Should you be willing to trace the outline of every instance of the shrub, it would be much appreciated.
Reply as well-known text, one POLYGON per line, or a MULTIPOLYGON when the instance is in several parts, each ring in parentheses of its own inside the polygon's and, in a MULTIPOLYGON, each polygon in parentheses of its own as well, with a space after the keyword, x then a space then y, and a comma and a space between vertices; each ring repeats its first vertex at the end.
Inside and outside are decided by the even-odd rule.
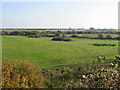
POLYGON ((41 36, 41 34, 40 33, 36 33, 35 36, 36 38, 40 38, 41 36))
POLYGON ((119 83, 118 63, 117 62, 117 67, 115 66, 111 68, 107 68, 106 69, 107 65, 106 63, 99 63, 97 64, 96 62, 95 66, 93 63, 89 69, 88 67, 89 70, 91 68, 92 71, 90 73, 84 74, 82 72, 82 77, 78 78, 78 80, 74 80, 74 79, 69 83, 65 86, 68 88, 110 88, 114 89, 113 88, 115 89, 120 88, 119 83))
POLYGON ((79 37, 77 35, 73 35, 70 37, 79 37))
POLYGON ((29 38, 40 38, 42 36, 38 34, 34 34, 36 35, 28 35, 29 38))
POLYGON ((118 63, 116 68, 116 66, 115 66, 111 68, 106 68, 105 63, 104 64, 100 63, 95 67, 96 71, 95 69, 94 72, 90 74, 86 75, 84 75, 83 79, 84 77, 83 83, 86 84, 87 87, 90 88, 119 88, 119 80, 118 67, 118 63))
POLYGON ((12 35, 19 35, 19 32, 17 31, 13 31, 9 34, 12 35))
POLYGON ((28 62, 25 61, 19 64, 16 64, 16 62, 8 63, 10 64, 3 63, 2 68, 2 87, 5 88, 42 88, 44 86, 43 83, 44 77, 41 75, 40 74, 41 70, 39 68, 28 62))
POLYGON ((108 44, 102 43, 104 44, 100 43, 99 44, 97 43, 93 44, 95 46, 117 46, 114 44, 108 44))
POLYGON ((120 36, 117 37, 113 39, 115 39, 120 40, 120 36))
POLYGON ((57 31, 55 35, 57 37, 61 36, 61 35, 60 31, 57 31))
POLYGON ((56 41, 72 41, 72 39, 67 37, 62 37, 58 36, 60 37, 55 37, 51 40, 56 41))
POLYGON ((50 35, 48 34, 45 36, 50 37, 54 37, 56 35, 50 35))
POLYGON ((61 37, 55 37, 51 40, 56 41, 62 41, 64 39, 61 37))
POLYGON ((106 59, 106 57, 98 56, 97 58, 98 62, 105 61, 106 59))
POLYGON ((109 35, 107 35, 106 37, 107 39, 111 39, 113 38, 109 35))
POLYGON ((35 38, 35 36, 33 35, 28 35, 29 38, 35 38))
POLYGON ((115 65, 110 67, 108 66, 114 63, 112 60, 112 62, 108 62, 109 60, 104 57, 100 56, 98 58, 103 60, 104 59, 108 60, 104 62, 94 62, 89 65, 87 64, 82 64, 79 66, 78 66, 79 64, 74 66, 75 65, 71 66, 71 65, 69 66, 65 65, 61 67, 62 66, 55 68, 55 67, 51 70, 45 71, 44 74, 45 76, 49 78, 49 79, 46 83, 46 87, 52 88, 56 87, 63 88, 110 88, 114 89, 115 88, 117 90, 117 88, 120 88, 119 83, 119 70, 118 63, 115 63, 115 65))
POLYGON ((98 34, 98 37, 99 39, 103 39, 104 38, 102 34, 98 34))
POLYGON ((120 55, 116 55, 115 58, 118 60, 120 60, 120 55))
POLYGON ((70 38, 63 38, 63 41, 72 41, 72 39, 70 38))

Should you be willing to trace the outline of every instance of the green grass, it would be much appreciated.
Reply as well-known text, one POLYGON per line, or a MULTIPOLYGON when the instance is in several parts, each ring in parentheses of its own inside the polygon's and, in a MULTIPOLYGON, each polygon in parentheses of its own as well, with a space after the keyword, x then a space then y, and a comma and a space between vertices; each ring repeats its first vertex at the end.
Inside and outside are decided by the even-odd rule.
POLYGON ((118 41, 116 40, 103 40, 89 39, 71 38, 74 40, 70 42, 60 41, 51 41, 51 39, 50 37, 34 38, 29 38, 22 36, 3 36, 2 39, 2 56, 3 61, 7 61, 16 60, 20 61, 23 60, 27 60, 32 62, 38 65, 43 68, 46 68, 59 65, 73 64, 82 63, 89 63, 96 60, 96 57, 100 55, 105 56, 108 58, 114 57, 114 56, 118 54, 118 41), (116 44, 117 46, 97 46, 89 45, 96 43, 105 43, 116 44))

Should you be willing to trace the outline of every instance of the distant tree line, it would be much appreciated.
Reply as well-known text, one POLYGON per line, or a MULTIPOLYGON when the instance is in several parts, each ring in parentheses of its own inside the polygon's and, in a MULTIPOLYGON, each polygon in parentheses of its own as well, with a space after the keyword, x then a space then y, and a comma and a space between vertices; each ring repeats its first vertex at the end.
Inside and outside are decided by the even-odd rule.
POLYGON ((2 30, 2 35, 21 35, 26 36, 32 34, 41 32, 42 34, 46 33, 44 34, 56 34, 56 32, 62 32, 66 34, 120 34, 120 32, 116 31, 98 31, 88 30, 84 31, 70 30, 64 31, 60 30, 56 31, 58 30, 54 31, 51 31, 53 30, 49 31, 45 30, 39 31, 41 30, 37 31, 39 30, 33 31, 35 30, 28 30, 30 31, 26 30, 27 31, 23 30, 25 31, 21 30, 2 30))
POLYGON ((118 32, 110 32, 109 31, 107 35, 107 32, 99 32, 95 31, 97 32, 93 31, 73 31, 75 30, 69 31, 59 31, 61 30, 55 31, 29 31, 31 30, 27 31, 21 31, 23 30, 19 31, 21 30, 17 31, 12 30, 14 31, 9 30, 11 31, 6 30, 2 30, 4 31, 0 32, 0 35, 14 35, 25 36, 29 36, 27 37, 32 38, 47 37, 55 37, 56 34, 64 34, 62 33, 67 34, 76 34, 71 36, 71 37, 84 38, 89 38, 91 37, 77 36, 77 34, 97 34, 99 35, 95 38, 91 38, 94 39, 115 39, 120 40, 120 36, 119 35, 120 33, 118 32), (113 37, 109 35, 110 34, 118 34, 118 37, 113 38, 113 37), (103 34, 106 34, 106 36, 103 36, 103 34))
POLYGON ((39 32, 35 31, 2 31, 2 35, 19 35, 23 36, 34 35, 39 32))

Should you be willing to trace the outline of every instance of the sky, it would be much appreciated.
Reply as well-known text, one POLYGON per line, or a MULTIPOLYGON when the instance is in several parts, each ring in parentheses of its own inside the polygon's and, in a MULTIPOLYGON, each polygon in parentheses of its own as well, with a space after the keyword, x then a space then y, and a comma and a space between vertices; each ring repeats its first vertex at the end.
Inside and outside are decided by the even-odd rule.
POLYGON ((117 29, 118 27, 118 1, 120 0, 73 0, 49 0, 26 0, 12 0, 8 2, 8 0, 4 0, 0 3, 0 7, 3 7, 0 10, 3 13, 0 15, 0 19, 2 19, 2 21, 0 25, 0 27, 13 27, 20 28, 18 27, 40 28, 64 28, 70 28, 68 27, 75 28, 88 28, 92 27, 97 28, 113 28, 117 29))

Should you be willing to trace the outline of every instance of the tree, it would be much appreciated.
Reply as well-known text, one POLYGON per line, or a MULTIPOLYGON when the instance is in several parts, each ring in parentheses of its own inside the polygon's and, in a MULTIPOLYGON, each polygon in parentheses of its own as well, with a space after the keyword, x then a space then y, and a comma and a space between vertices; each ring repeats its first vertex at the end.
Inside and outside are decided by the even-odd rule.
POLYGON ((90 30, 94 30, 93 26, 92 28, 91 26, 90 30))
POLYGON ((109 35, 106 36, 107 39, 111 39, 112 37, 109 35))
POLYGON ((99 39, 103 39, 104 38, 102 34, 98 34, 98 37, 99 39))
POLYGON ((61 32, 58 30, 55 35, 56 36, 58 37, 61 36, 61 32))

